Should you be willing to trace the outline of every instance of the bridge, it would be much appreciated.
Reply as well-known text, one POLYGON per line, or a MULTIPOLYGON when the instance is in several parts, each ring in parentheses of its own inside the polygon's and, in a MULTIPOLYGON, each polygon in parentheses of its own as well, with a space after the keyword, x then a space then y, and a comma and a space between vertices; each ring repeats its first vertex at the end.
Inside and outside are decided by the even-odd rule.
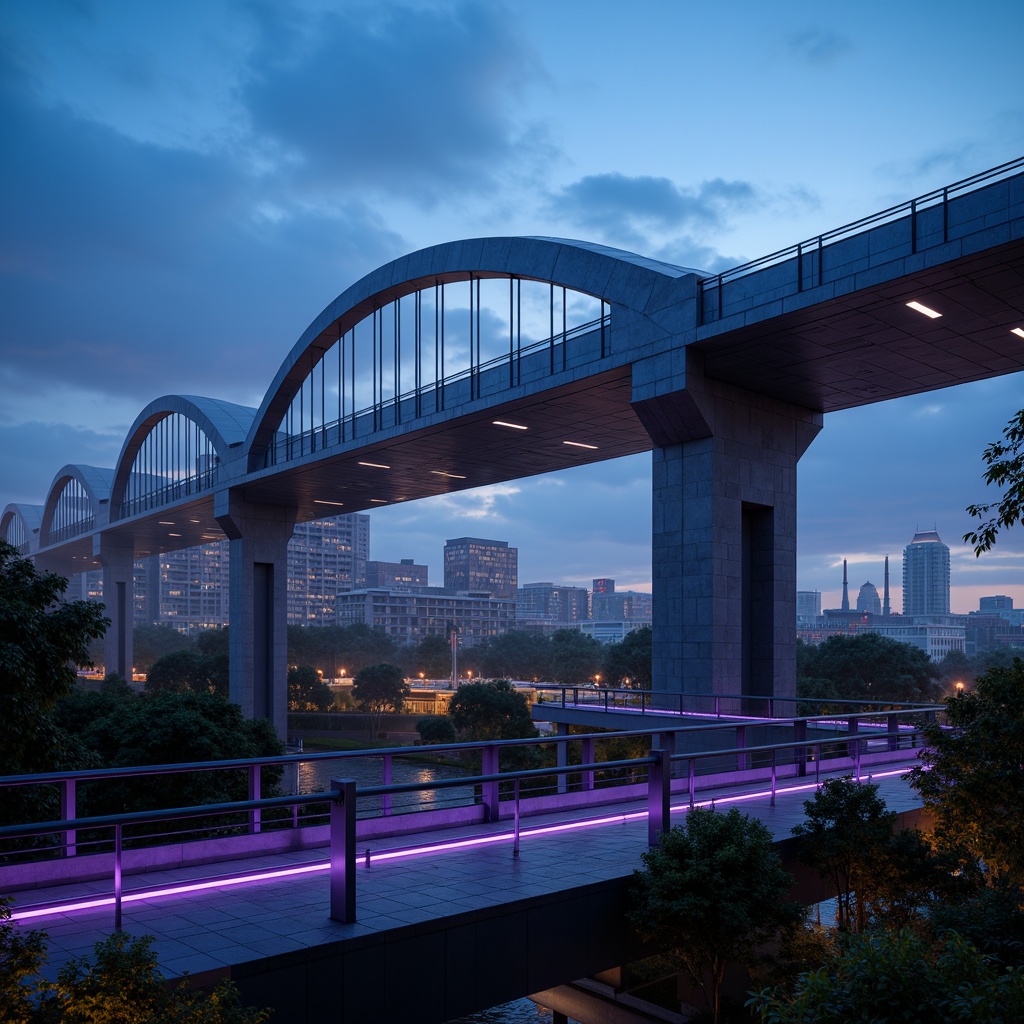
POLYGON ((583 1019, 641 1021, 627 965, 645 954, 623 925, 629 882, 643 852, 694 806, 738 807, 766 822, 795 881, 794 894, 810 904, 831 894, 794 859, 790 831, 803 817, 803 803, 827 776, 871 777, 905 824, 917 823, 921 803, 902 778, 916 761, 921 730, 937 708, 911 707, 798 718, 692 716, 685 707, 657 710, 657 719, 631 732, 432 747, 449 759, 473 750, 482 769, 458 779, 389 782, 395 760, 420 752, 410 748, 1 778, 0 786, 56 786, 67 817, 0 829, 0 890, 16 896, 15 919, 49 933, 50 973, 117 929, 152 935, 162 971, 171 978, 187 972, 200 984, 231 977, 248 1003, 273 1006, 280 1024, 439 1022, 530 994, 583 1019), (122 778, 198 771, 244 771, 252 799, 195 808, 140 809, 107 817, 76 817, 76 792, 122 778), (325 793, 262 797, 261 771, 302 761, 328 765, 331 783, 325 793), (557 756, 561 766, 501 772, 502 755, 552 744, 573 754, 557 756), (599 747, 609 740, 640 740, 650 751, 634 758, 601 759, 599 747), (51 840, 50 857, 19 862, 18 842, 51 840), (376 780, 358 786, 350 780, 358 763, 373 760, 376 780), (426 801, 400 810, 390 802, 411 793, 426 801), (170 820, 176 828, 154 845, 154 825, 170 820), (455 786, 464 797, 441 807, 443 793, 455 786), (528 790, 540 775, 545 790, 528 790), (217 828, 203 832, 203 817, 217 828))
POLYGON ((230 540, 230 695, 250 716, 268 716, 283 735, 286 715, 286 546, 296 522, 444 493, 645 451, 653 452, 654 689, 664 692, 792 697, 795 689, 796 463, 822 427, 824 413, 1024 370, 1024 159, 1019 159, 716 276, 585 242, 546 238, 481 238, 433 246, 380 267, 339 295, 292 346, 257 410, 197 396, 170 395, 154 400, 136 417, 113 468, 67 465, 58 470, 41 505, 7 505, 0 534, 43 567, 69 574, 100 566, 110 627, 106 639, 106 667, 131 677, 132 568, 135 558, 226 537, 230 540))

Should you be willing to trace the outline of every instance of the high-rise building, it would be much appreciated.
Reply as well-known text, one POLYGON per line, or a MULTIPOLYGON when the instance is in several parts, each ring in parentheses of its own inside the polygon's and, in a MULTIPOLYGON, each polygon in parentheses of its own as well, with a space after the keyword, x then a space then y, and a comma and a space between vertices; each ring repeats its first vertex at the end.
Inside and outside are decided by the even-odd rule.
POLYGON ((615 591, 615 580, 611 578, 597 578, 593 580, 593 594, 600 594, 611 593, 615 591))
POLYGON ((913 540, 904 550, 903 565, 903 612, 905 616, 949 615, 950 611, 950 550, 941 540, 936 531, 915 532, 913 540))
POLYGON ((614 590, 614 580, 605 580, 611 587, 603 591, 594 590, 591 599, 591 619, 600 621, 651 622, 653 615, 653 599, 651 594, 640 592, 614 590))
POLYGON ((413 588, 428 586, 428 566, 415 564, 413 559, 407 558, 397 563, 374 560, 366 561, 365 588, 388 588, 394 590, 407 590, 413 588))
POLYGON ((821 615, 821 591, 796 591, 796 614, 798 623, 810 625, 821 615))
POLYGON ((369 548, 369 515, 351 513, 330 518, 297 524, 288 546, 288 600, 287 617, 289 625, 333 625, 337 623, 337 595, 364 585, 369 548))
POLYGON ((882 610, 881 601, 876 587, 869 581, 862 585, 859 591, 856 603, 856 610, 859 612, 866 612, 876 615, 881 615, 882 610))
POLYGON ((518 584, 518 549, 509 546, 507 542, 467 537, 447 540, 444 550, 444 588, 451 591, 481 593, 489 593, 498 599, 515 601, 518 584))
POLYGON ((589 616, 589 595, 585 588, 559 585, 548 582, 526 584, 517 590, 516 624, 532 624, 543 623, 567 625, 587 620, 589 616))

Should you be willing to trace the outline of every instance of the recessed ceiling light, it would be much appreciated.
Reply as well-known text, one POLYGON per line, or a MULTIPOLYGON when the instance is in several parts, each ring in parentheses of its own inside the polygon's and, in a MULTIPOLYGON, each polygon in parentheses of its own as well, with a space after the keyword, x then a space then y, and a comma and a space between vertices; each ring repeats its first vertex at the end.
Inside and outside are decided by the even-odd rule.
POLYGON ((199 524, 201 521, 198 519, 190 519, 189 522, 195 524, 199 524))
POLYGON ((159 525, 175 525, 177 524, 171 521, 158 521, 159 525))
POLYGON ((443 471, 431 471, 432 474, 454 479, 467 479, 467 476, 455 474, 443 471))
POLYGON ((942 314, 921 303, 914 301, 906 303, 907 306, 933 319, 941 317, 942 314))
POLYGON ((518 430, 528 430, 527 426, 506 421, 496 420, 491 424, 518 430))
POLYGON ((321 499, 314 499, 313 503, 325 505, 338 506, 343 506, 344 503, 336 501, 327 500, 321 499))
POLYGON ((179 533, 168 532, 168 536, 173 537, 180 537, 183 535, 179 533))
POLYGON ((1024 339, 1024 328, 1013 328, 1010 332, 1024 339))
POLYGON ((358 465, 372 468, 391 469, 390 465, 381 464, 365 461, 359 461, 358 465))
POLYGON ((565 445, 587 449, 592 450, 597 450, 598 446, 590 444, 566 440, 562 442, 565 445))
POLYGON ((370 499, 371 503, 387 503, 387 499, 381 499, 373 498, 375 499, 370 499))

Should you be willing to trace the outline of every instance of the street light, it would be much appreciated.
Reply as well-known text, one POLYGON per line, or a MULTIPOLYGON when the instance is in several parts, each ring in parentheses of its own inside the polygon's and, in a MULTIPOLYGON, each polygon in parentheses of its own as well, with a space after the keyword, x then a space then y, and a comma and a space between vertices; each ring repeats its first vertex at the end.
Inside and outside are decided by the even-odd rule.
POLYGON ((959 680, 955 682, 955 688, 958 695, 964 691, 965 685, 963 681, 959 680))

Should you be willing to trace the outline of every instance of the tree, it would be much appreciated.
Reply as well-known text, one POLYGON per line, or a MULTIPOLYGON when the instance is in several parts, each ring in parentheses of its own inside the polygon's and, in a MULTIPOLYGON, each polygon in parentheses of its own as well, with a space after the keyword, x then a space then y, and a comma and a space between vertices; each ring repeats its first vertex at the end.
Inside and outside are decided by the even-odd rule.
POLYGON ((449 705, 448 713, 460 740, 468 741, 531 738, 537 735, 526 697, 518 692, 506 678, 497 681, 465 684, 459 687, 449 705))
POLYGON ((429 634, 420 640, 411 655, 411 660, 413 664, 413 672, 422 673, 428 679, 446 679, 450 677, 452 656, 450 642, 447 637, 437 634, 429 634))
POLYGON ((330 710, 334 702, 333 694, 328 686, 313 667, 306 665, 290 668, 288 672, 288 710, 301 712, 308 711, 320 712, 330 710))
POLYGON ((921 753, 921 765, 912 770, 910 781, 934 816, 936 841, 948 848, 965 850, 972 860, 980 860, 996 872, 1004 872, 1016 886, 1024 886, 1024 660, 1016 658, 1011 668, 996 668, 976 678, 974 686, 946 699, 946 728, 936 722, 925 729, 928 745, 921 753))
POLYGON ((818 869, 821 877, 829 881, 837 893, 837 924, 840 931, 863 932, 867 922, 867 885, 875 861, 883 855, 893 834, 896 813, 887 810, 875 784, 858 784, 848 777, 827 779, 813 799, 804 801, 806 821, 791 830, 800 840, 799 857, 806 863, 818 869))
POLYGON ((1004 440, 994 442, 987 447, 982 456, 987 468, 982 476, 986 484, 1006 488, 997 502, 969 505, 966 512, 982 521, 975 530, 964 533, 964 541, 972 545, 977 556, 991 549, 995 544, 998 533, 1022 521, 1024 517, 1024 408, 1011 417, 1003 432, 1004 440))
POLYGON ((828 965, 799 976, 793 996, 763 990, 749 1002, 764 1024, 821 1024, 844 1021, 880 1022, 911 1021, 931 1024, 1015 1024, 1024 1018, 1024 972, 1015 967, 1005 972, 955 932, 936 944, 911 930, 847 936, 845 950, 828 965))
POLYGON ((590 681, 602 670, 603 650, 599 641, 574 629, 560 629, 551 635, 551 673, 555 681, 564 685, 579 685, 590 681))
POLYGON ((805 913, 799 904, 785 901, 793 881, 772 849, 773 837, 765 825, 733 808, 726 814, 698 807, 688 813, 684 826, 676 826, 662 834, 659 846, 641 855, 645 868, 634 872, 631 908, 627 915, 641 937, 654 943, 681 964, 704 993, 715 1022, 720 1021, 722 985, 727 967, 733 962, 752 968, 762 959, 765 944, 797 926, 805 913))
POLYGON ((894 702, 928 702, 938 698, 936 684, 937 670, 924 651, 914 646, 872 633, 862 633, 854 636, 832 636, 817 646, 805 645, 798 649, 798 676, 831 681, 839 698, 850 700, 868 700, 894 702))
POLYGON ((449 715, 433 715, 419 719, 416 723, 416 729, 419 734, 421 743, 426 744, 442 744, 455 742, 456 738, 455 728, 449 715))
POLYGON ((163 692, 211 692, 227 697, 229 692, 228 661, 226 654, 218 653, 205 655, 197 649, 191 648, 172 652, 158 659, 151 667, 145 683, 146 692, 152 694, 163 692))
MULTIPOLYGON (((17 774, 80 767, 80 754, 55 727, 50 716, 57 701, 74 690, 77 676, 75 666, 90 665, 88 650, 91 641, 102 636, 109 625, 101 606, 91 601, 63 601, 69 581, 51 573, 38 571, 30 560, 20 557, 14 547, 0 541, 0 702, 4 710, 4 735, 0 774, 17 774)), ((18 797, 5 797, 8 813, 18 797)))
POLYGON ((191 988, 185 981, 170 985, 159 970, 151 936, 135 938, 121 931, 94 945, 93 957, 75 957, 58 970, 56 983, 45 981, 40 974, 46 959, 46 932, 34 931, 14 935, 7 901, 0 902, 0 1020, 22 1024, 114 1024, 162 1022, 177 1024, 260 1024, 268 1019, 271 1011, 240 1006, 238 990, 230 980, 219 983, 211 992, 191 988))
POLYGON ((136 668, 143 672, 147 672, 156 660, 175 651, 188 649, 192 646, 192 642, 187 635, 167 625, 147 624, 139 624, 133 628, 133 658, 136 668))
POLYGON ((478 658, 480 671, 486 676, 492 678, 513 678, 525 680, 536 680, 548 678, 552 672, 550 668, 552 649, 551 640, 545 635, 524 630, 514 630, 490 638, 472 649, 478 658))
POLYGON ((390 663, 382 663, 364 667, 356 676, 353 683, 352 694, 358 706, 370 714, 371 732, 375 736, 379 733, 382 715, 386 712, 400 712, 410 691, 404 679, 401 669, 390 663))
POLYGON ((614 687, 624 685, 637 689, 647 690, 651 688, 652 678, 652 666, 653 632, 651 626, 645 625, 629 632, 621 642, 608 645, 604 653, 604 677, 608 685, 614 687))

